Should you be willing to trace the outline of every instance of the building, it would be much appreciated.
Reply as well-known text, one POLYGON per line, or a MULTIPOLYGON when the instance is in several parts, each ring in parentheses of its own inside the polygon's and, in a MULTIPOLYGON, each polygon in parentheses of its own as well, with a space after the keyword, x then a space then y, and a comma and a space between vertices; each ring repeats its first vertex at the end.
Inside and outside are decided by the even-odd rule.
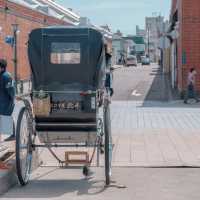
MULTIPOLYGON (((113 56, 114 57, 112 45, 112 42, 113 34, 109 26, 107 25, 103 25, 97 28, 103 33, 103 34, 107 44, 107 48, 108 52, 112 54, 113 56)), ((114 62, 114 61, 115 60, 111 61, 114 62)))
POLYGON ((169 74, 170 72, 171 63, 170 60, 170 41, 168 37, 167 36, 167 32, 169 28, 169 21, 165 21, 163 24, 163 33, 161 33, 161 35, 159 39, 158 47, 160 51, 160 62, 161 60, 160 64, 162 68, 162 72, 166 74, 169 74))
POLYGON ((148 54, 152 62, 158 62, 160 58, 161 54, 160 56, 159 43, 159 39, 161 35, 164 31, 164 17, 160 16, 155 16, 151 17, 146 17, 145 21, 146 33, 146 45, 147 43, 146 50, 146 54, 148 54))
POLYGON ((8 69, 13 75, 17 74, 17 79, 23 81, 30 80, 30 71, 27 53, 27 46, 28 36, 32 29, 45 26, 54 25, 78 25, 80 16, 50 0, 0 0, 0 58, 5 58, 8 62, 8 69), (8 42, 8 38, 13 38, 14 35, 16 39, 16 51, 15 50, 12 45, 7 44, 6 41, 8 42), (17 55, 15 58, 15 51, 17 55))
POLYGON ((197 71, 197 90, 200 91, 200 0, 172 0, 172 5, 170 19, 170 27, 168 32, 168 36, 170 40, 171 44, 171 67, 170 72, 171 70, 172 87, 178 89, 182 94, 185 90, 187 85, 187 75, 191 67, 195 67, 197 71))
POLYGON ((144 38, 146 37, 146 33, 145 29, 140 29, 140 28, 137 24, 136 29, 136 36, 140 36, 144 38))
POLYGON ((114 56, 113 60, 114 59, 113 63, 116 64, 121 64, 122 61, 125 60, 125 49, 123 35, 119 30, 117 32, 113 34, 112 41, 112 47, 114 56))

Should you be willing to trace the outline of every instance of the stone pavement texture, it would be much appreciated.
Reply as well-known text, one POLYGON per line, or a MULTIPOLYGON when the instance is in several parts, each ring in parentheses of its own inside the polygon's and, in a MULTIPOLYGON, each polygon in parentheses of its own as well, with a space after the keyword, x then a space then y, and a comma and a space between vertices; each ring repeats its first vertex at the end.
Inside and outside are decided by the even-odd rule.
POLYGON ((125 102, 115 101, 112 105, 112 129, 115 145, 113 155, 113 165, 116 166, 164 166, 200 166, 200 110, 199 105, 187 106, 180 102, 175 101, 167 103, 160 102, 125 102))
POLYGON ((180 101, 161 102, 149 101, 144 102, 142 101, 113 101, 111 109, 112 109, 112 129, 117 130, 148 129, 171 129, 194 130, 200 130, 200 104, 185 105, 180 101))
POLYGON ((23 188, 17 186, 9 191, 8 193, 0 197, 3 200, 33 200, 37 199, 59 200, 64 200, 68 199, 73 200, 120 200, 122 199, 127 200, 196 200, 200 199, 199 187, 200 181, 199 169, 189 168, 191 169, 183 168, 129 168, 113 168, 113 180, 116 181, 110 188, 104 188, 104 174, 102 168, 94 168, 91 170, 95 173, 90 178, 86 179, 82 176, 80 169, 59 169, 55 167, 44 167, 34 173, 33 178, 30 184, 23 188), (117 188, 121 185, 127 186, 123 189, 117 188))

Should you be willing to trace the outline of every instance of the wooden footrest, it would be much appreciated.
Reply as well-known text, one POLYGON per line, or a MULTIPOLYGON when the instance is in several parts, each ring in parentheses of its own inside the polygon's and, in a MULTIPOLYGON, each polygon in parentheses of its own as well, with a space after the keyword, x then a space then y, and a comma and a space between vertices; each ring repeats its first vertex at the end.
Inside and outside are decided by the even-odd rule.
POLYGON ((89 164, 89 156, 88 152, 82 151, 68 151, 66 152, 65 153, 65 163, 66 165, 75 164, 89 164))

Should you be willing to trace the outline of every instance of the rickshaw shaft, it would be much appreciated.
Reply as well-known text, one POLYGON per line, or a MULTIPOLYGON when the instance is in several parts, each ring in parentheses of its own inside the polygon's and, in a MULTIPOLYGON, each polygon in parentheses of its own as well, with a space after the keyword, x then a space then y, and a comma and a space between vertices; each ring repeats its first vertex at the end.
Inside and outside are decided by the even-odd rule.
POLYGON ((57 148, 62 147, 97 147, 100 145, 85 145, 83 144, 84 145, 79 144, 81 145, 70 144, 66 145, 65 144, 57 145, 59 144, 54 144, 40 145, 34 145, 33 143, 32 147, 35 148, 35 147, 42 148, 53 147, 57 148))

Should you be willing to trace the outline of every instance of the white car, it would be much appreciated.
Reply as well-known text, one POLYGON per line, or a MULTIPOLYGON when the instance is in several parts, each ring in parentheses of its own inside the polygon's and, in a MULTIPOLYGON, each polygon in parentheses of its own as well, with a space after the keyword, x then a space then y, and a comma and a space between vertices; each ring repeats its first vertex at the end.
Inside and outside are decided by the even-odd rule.
POLYGON ((137 57, 133 55, 129 55, 126 60, 126 64, 127 68, 129 66, 137 66, 137 57))

